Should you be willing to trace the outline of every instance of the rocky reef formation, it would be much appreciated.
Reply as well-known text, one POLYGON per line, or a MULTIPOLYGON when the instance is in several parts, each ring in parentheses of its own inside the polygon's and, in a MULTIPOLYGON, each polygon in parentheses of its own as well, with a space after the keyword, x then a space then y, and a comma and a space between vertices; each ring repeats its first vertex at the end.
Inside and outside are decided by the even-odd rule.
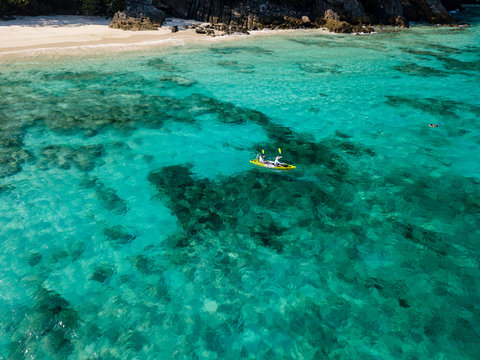
MULTIPOLYGON (((425 21, 430 23, 451 24, 456 21, 449 15, 448 10, 461 7, 461 2, 457 0, 312 0, 270 0, 264 1, 256 0, 130 0, 127 5, 126 15, 138 13, 148 17, 151 10, 155 16, 159 11, 171 16, 207 22, 224 28, 223 32, 244 31, 271 28, 277 29, 296 28, 314 28, 325 27, 334 32, 368 32, 372 30, 368 25, 383 24, 404 27, 408 26, 409 21, 425 21)), ((124 26, 125 19, 121 19, 117 16, 114 20, 116 27, 129 28, 124 26)), ((212 35, 213 31, 203 31, 212 35)), ((472 0, 469 2, 478 3, 478 0, 472 0)))

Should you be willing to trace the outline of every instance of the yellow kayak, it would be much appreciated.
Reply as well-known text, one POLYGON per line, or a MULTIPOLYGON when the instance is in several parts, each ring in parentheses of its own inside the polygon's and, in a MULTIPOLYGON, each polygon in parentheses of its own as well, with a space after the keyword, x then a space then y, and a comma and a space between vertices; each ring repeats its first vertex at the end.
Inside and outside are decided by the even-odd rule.
POLYGON ((292 170, 296 168, 296 167, 292 165, 286 164, 279 166, 275 166, 274 167, 273 162, 269 163, 262 163, 257 159, 253 159, 255 160, 250 160, 251 163, 258 166, 268 168, 279 170, 292 170))

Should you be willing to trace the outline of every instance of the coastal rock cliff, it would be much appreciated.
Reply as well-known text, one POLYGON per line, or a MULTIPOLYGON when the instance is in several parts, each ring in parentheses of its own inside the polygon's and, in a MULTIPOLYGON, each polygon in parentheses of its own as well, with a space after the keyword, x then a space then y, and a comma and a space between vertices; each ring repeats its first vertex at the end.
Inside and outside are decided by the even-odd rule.
MULTIPOLYGON (((266 0, 128 0, 127 5, 127 13, 135 9, 134 13, 139 13, 138 9, 155 9, 170 16, 193 19, 214 24, 223 24, 249 30, 268 28, 326 27, 333 31, 341 32, 358 31, 364 29, 359 25, 386 24, 407 27, 409 21, 422 21, 446 24, 455 22, 448 13, 447 9, 457 8, 461 6, 459 0, 266 0)), ((144 12, 139 12, 144 16, 149 16, 144 12)), ((475 4, 479 0, 472 0, 475 4)))
POLYGON ((130 0, 126 2, 126 7, 124 11, 116 12, 109 26, 112 28, 117 28, 127 30, 155 30, 162 25, 165 19, 166 15, 164 12, 157 7, 153 5, 151 0, 148 1, 144 0, 130 0))

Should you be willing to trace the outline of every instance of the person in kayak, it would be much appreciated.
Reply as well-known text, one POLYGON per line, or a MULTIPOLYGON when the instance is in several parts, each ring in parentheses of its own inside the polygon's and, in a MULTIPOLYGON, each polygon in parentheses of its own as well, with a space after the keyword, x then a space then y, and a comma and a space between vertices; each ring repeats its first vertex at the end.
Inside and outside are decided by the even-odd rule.
POLYGON ((275 158, 274 165, 275 167, 282 166, 284 166, 284 164, 280 163, 279 159, 283 157, 282 156, 278 156, 275 158))
POLYGON ((259 162, 265 164, 265 156, 264 154, 260 154, 259 158, 259 162))

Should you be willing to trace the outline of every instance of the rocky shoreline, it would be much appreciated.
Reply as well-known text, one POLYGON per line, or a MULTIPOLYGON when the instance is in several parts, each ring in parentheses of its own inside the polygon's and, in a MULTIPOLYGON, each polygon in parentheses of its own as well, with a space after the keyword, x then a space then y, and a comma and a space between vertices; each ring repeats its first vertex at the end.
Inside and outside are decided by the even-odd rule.
MULTIPOLYGON (((124 12, 117 12, 109 26, 126 30, 150 30, 159 28, 167 16, 176 17, 204 22, 206 25, 195 25, 198 33, 210 35, 220 35, 236 33, 247 33, 252 30, 279 29, 325 28, 332 32, 343 33, 374 32, 373 25, 389 25, 403 28, 408 27, 411 21, 454 26, 459 24, 447 11, 461 8, 461 4, 469 1, 447 0, 389 0, 385 1, 375 0, 368 1, 348 0, 317 0, 313 1, 303 0, 271 0, 267 1, 253 0, 242 1, 231 0, 127 0, 124 12)), ((478 4, 480 0, 471 0, 470 3, 478 4)))

